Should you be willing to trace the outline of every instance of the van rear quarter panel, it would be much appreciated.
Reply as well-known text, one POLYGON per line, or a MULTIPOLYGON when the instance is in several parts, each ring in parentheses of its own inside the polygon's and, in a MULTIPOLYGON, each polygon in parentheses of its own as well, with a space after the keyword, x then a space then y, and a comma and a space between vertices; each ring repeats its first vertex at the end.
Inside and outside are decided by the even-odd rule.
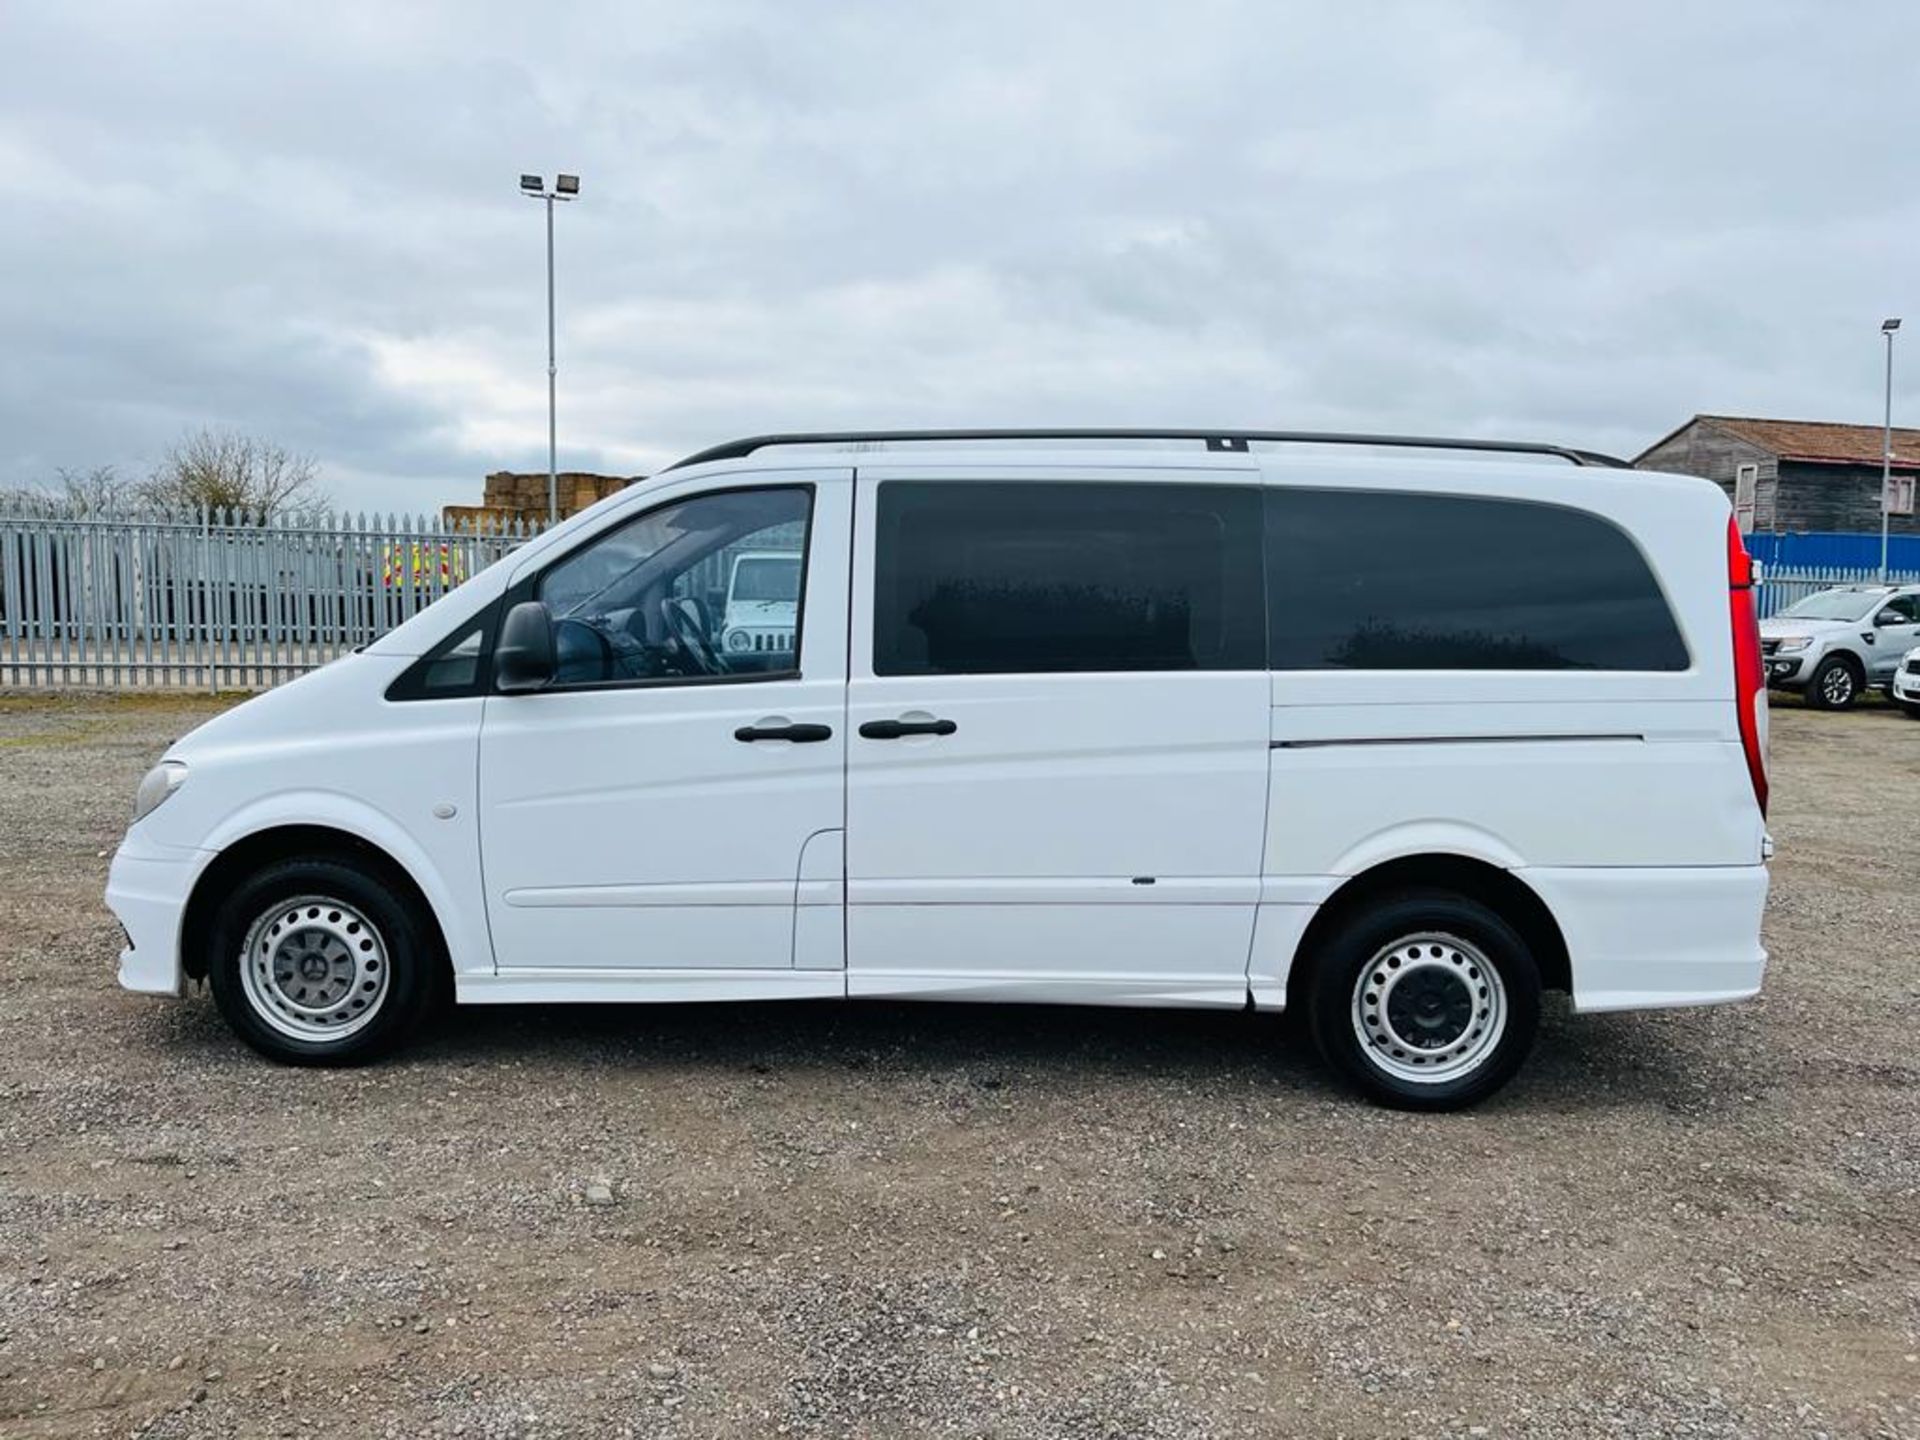
MULTIPOLYGON (((1747 776, 1735 715, 1725 553, 1728 502, 1719 488, 1690 477, 1530 466, 1388 463, 1357 476, 1350 467, 1321 473, 1289 467, 1269 483, 1449 493, 1560 504, 1600 515, 1623 529, 1645 555, 1686 641, 1690 665, 1674 672, 1512 671, 1281 671, 1272 675, 1271 758, 1265 876, 1325 880, 1324 889, 1387 860, 1434 851, 1471 855, 1505 868, 1719 866, 1758 864, 1764 827, 1747 776)), ((1280 890, 1306 898, 1317 887, 1305 884, 1280 890)))

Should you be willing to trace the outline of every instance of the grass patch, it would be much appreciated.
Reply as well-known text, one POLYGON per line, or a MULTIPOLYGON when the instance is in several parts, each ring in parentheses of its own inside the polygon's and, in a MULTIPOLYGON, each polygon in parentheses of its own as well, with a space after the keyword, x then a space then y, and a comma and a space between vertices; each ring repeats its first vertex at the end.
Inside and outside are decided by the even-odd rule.
POLYGON ((104 691, 65 688, 44 690, 0 690, 0 714, 43 714, 71 710, 84 710, 94 713, 189 713, 222 710, 253 696, 251 691, 206 692, 154 690, 104 691))

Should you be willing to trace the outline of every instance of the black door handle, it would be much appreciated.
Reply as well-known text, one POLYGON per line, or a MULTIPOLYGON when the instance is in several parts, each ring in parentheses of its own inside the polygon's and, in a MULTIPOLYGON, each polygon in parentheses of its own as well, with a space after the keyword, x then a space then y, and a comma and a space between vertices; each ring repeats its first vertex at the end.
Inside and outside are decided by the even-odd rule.
POLYGON ((790 724, 746 726, 736 729, 733 736, 737 741, 750 742, 766 740, 784 740, 796 743, 815 743, 831 739, 832 731, 826 724, 803 723, 790 724))
POLYGON ((957 724, 948 718, 922 721, 892 720, 875 720, 862 723, 858 728, 858 734, 864 738, 880 740, 894 739, 912 735, 932 735, 945 736, 954 734, 957 730, 957 724))

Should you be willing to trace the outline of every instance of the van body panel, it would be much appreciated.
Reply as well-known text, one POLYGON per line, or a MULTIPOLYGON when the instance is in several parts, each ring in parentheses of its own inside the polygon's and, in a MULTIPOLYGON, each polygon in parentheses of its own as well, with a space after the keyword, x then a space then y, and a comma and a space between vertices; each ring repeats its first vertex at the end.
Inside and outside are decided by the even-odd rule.
POLYGON ((955 905, 935 907, 895 907, 849 904, 850 963, 845 982, 849 996, 1118 1006, 1243 1008, 1247 1003, 1246 963, 1254 906, 1098 906, 955 905), (1234 962, 1205 963, 1205 957, 1230 955, 1234 962))
POLYGON ((1282 1010, 1286 1007, 1288 978, 1298 955, 1300 943, 1318 910, 1319 902, 1334 889, 1332 881, 1314 886, 1318 892, 1312 901, 1264 900, 1257 908, 1247 978, 1249 1000, 1257 1009, 1282 1010))
POLYGON ((793 965, 800 970, 842 972, 845 968, 845 829, 816 831, 803 846, 794 891, 794 916, 793 965))
POLYGON ((607 690, 489 698, 481 743, 482 826, 488 909, 498 961, 503 968, 769 967, 791 963, 796 877, 806 839, 840 820, 844 769, 839 744, 741 744, 733 731, 769 719, 837 726, 844 704, 839 683, 800 680, 766 685, 607 690))
POLYGON ((1758 938, 1770 879, 1764 865, 1703 868, 1528 868, 1514 873, 1544 899, 1562 931, 1573 961, 1573 1000, 1576 1011, 1604 1011, 1716 1004, 1747 998, 1759 991, 1768 957, 1758 938))
MULTIPOLYGON (((1008 901, 1030 882, 1126 888, 1135 880, 1229 882, 1244 892, 1254 889, 1266 808, 1261 798, 1268 767, 1264 676, 1222 673, 1184 676, 1176 685, 1150 675, 942 676, 855 679, 848 688, 848 723, 855 736, 849 760, 849 900, 856 905, 875 898, 880 884, 932 882, 954 903, 1008 901), (921 711, 956 723, 953 735, 860 741, 859 725, 921 711)), ((1142 883, 1150 901, 1167 893, 1142 883)))
MULTIPOLYGON (((1387 490, 1514 499, 1565 506, 1610 520, 1640 549, 1687 646, 1688 665, 1672 671, 1408 669, 1275 670, 1272 677, 1270 810, 1262 872, 1268 900, 1318 902, 1346 880, 1387 862, 1425 855, 1467 856, 1526 877, 1548 876, 1554 894, 1534 887, 1560 922, 1558 898, 1579 897, 1580 923, 1563 927, 1577 1000, 1584 1008, 1622 1008, 1637 994, 1652 1004, 1707 1003, 1757 985, 1758 913, 1718 899, 1759 869, 1766 828, 1752 790, 1735 712, 1724 548, 1727 502, 1715 487, 1658 476, 1593 477, 1529 467, 1525 486, 1512 485, 1506 468, 1429 464, 1408 484, 1410 468, 1395 464, 1387 490), (1644 917, 1685 903, 1688 893, 1702 897, 1695 931, 1648 926, 1644 917), (1635 933, 1639 951, 1629 959, 1614 942, 1635 933)), ((1306 921, 1297 905, 1262 904, 1248 979, 1259 1004, 1264 989, 1280 1002, 1306 921)), ((1339 466, 1327 471, 1275 466, 1269 479, 1333 489, 1373 488, 1378 468, 1339 466)))
MULTIPOLYGON (((799 674, 791 678, 741 676, 729 683, 618 683, 486 697, 479 749, 481 824, 487 911, 501 970, 770 969, 794 965, 798 876, 811 836, 842 827, 844 811, 846 592, 851 472, 843 471, 761 472, 755 482, 775 485, 792 478, 813 487, 799 674), (823 725, 830 734, 818 743, 740 740, 740 731, 770 724, 823 725)), ((706 490, 684 481, 648 495, 642 508, 706 490)), ((634 507, 620 507, 606 518, 620 524, 634 507)))
POLYGON ((1463 853, 1509 869, 1523 865, 1678 866, 1750 865, 1758 861, 1762 837, 1740 746, 1722 741, 1650 741, 1629 737, 1505 737, 1498 734, 1464 739, 1319 744, 1274 749, 1265 866, 1274 875, 1351 875, 1406 854, 1463 853))
POLYGON ((163 846, 141 835, 130 833, 116 850, 109 867, 108 891, 112 910, 121 923, 128 942, 120 953, 116 979, 122 988, 136 993, 177 997, 183 993, 185 979, 182 965, 181 928, 186 898, 217 851, 163 846))
MULTIPOLYGON (((482 700, 463 696, 425 705, 390 702, 384 692, 409 662, 406 656, 365 653, 349 655, 221 713, 175 743, 168 753, 187 764, 190 782, 129 832, 155 844, 212 855, 261 832, 289 826, 319 826, 341 832, 382 850, 413 879, 435 913, 456 972, 492 971, 494 955, 483 912, 472 903, 480 892, 475 770, 482 700)), ((198 871, 186 877, 178 908, 183 911, 198 871)))
MULTIPOLYGON (((976 995, 1116 1003, 1243 1003, 1266 809, 1268 681, 1265 671, 876 675, 874 649, 876 507, 882 487, 899 478, 959 485, 1009 478, 1002 465, 899 466, 862 466, 857 489, 847 721, 847 962, 850 994, 976 995), (864 739, 861 726, 905 718, 951 721, 952 734, 864 739)), ((1051 481, 1114 483, 1114 473, 1059 466, 1013 472, 1051 481)), ((1125 472, 1122 483, 1165 483, 1168 471, 1141 465, 1125 472)), ((1256 472, 1243 468, 1206 478, 1254 483, 1256 472)))
POLYGON ((557 1004, 698 1003, 776 1000, 839 999, 845 996, 844 973, 783 967, 769 970, 742 968, 577 969, 541 967, 456 977, 456 998, 460 1004, 557 1004))

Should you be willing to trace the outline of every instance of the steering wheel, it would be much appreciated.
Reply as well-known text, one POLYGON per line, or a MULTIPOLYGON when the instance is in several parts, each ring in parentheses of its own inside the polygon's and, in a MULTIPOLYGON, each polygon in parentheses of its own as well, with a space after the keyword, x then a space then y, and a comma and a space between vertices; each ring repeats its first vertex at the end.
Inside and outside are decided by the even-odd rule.
POLYGON ((695 603, 691 599, 666 597, 661 600, 662 614, 669 632, 698 672, 709 675, 722 673, 724 668, 718 655, 709 643, 695 603))

